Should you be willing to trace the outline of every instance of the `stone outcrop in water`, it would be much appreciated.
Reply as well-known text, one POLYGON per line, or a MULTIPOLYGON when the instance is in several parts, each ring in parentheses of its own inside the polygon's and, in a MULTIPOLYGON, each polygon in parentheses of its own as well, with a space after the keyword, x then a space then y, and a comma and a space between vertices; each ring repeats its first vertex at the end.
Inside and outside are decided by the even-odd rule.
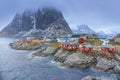
POLYGON ((54 56, 54 60, 58 62, 59 62, 63 63, 60 65, 67 67, 79 67, 84 68, 89 67, 95 62, 95 58, 91 56, 86 56, 86 55, 79 52, 75 53, 75 51, 71 52, 73 51, 61 50, 62 49, 58 50, 58 51, 54 56))
POLYGON ((35 37, 42 37, 46 36, 51 37, 56 37, 62 35, 69 34, 73 33, 72 32, 69 26, 65 20, 62 14, 59 10, 52 8, 44 8, 40 9, 36 10, 38 11, 33 12, 33 11, 28 9, 26 10, 21 14, 16 14, 12 21, 4 28, 0 32, 0 36, 9 37, 26 37, 30 36, 35 37))
POLYGON ((77 67, 82 68, 91 67, 97 70, 100 70, 101 71, 113 73, 120 74, 120 56, 116 54, 115 54, 113 58, 111 60, 108 56, 108 58, 104 56, 105 57, 98 55, 90 55, 90 53, 82 53, 80 50, 76 51, 71 51, 62 49, 59 47, 60 43, 56 42, 50 43, 46 42, 42 42, 38 39, 31 39, 33 40, 29 39, 31 40, 26 40, 16 41, 10 44, 11 48, 19 50, 34 50, 36 51, 32 54, 33 58, 35 56, 39 56, 44 57, 53 55, 54 57, 54 61, 62 63, 61 64, 61 66, 70 67, 77 67))
POLYGON ((38 40, 33 40, 35 39, 31 40, 24 40, 16 41, 12 43, 9 44, 10 47, 17 50, 34 50, 38 49, 42 47, 43 43, 38 40))
POLYGON ((84 68, 89 67, 96 61, 94 57, 90 56, 86 56, 85 54, 79 53, 74 53, 66 57, 66 59, 63 63, 62 65, 68 67, 77 67, 84 68))
POLYGON ((35 56, 39 56, 44 57, 55 54, 57 52, 59 48, 51 48, 49 47, 45 48, 47 47, 43 47, 39 49, 32 55, 35 56))
POLYGON ((11 48, 18 50, 36 50, 42 47, 41 46, 41 45, 34 46, 22 45, 12 43, 10 44, 11 48))
POLYGON ((105 71, 106 72, 110 72, 118 74, 120 74, 120 62, 113 60, 109 60, 105 58, 99 58, 97 63, 94 68, 98 70, 105 71))
POLYGON ((61 49, 59 50, 58 51, 54 56, 54 60, 57 62, 59 62, 63 63, 66 59, 66 57, 70 55, 71 54, 73 54, 71 52, 64 50, 61 49))
POLYGON ((84 77, 82 80, 103 80, 95 77, 89 76, 84 77))

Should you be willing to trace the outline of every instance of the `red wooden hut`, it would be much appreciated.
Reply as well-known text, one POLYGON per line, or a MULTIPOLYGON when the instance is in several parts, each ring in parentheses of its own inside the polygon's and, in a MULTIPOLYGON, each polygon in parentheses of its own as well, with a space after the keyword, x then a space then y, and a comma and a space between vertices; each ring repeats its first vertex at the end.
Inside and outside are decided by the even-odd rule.
POLYGON ((77 43, 73 44, 73 50, 75 50, 79 49, 79 44, 75 44, 77 43))
POLYGON ((68 46, 68 50, 75 50, 79 49, 79 45, 77 44, 71 44, 68 46))
POLYGON ((79 43, 84 43, 86 40, 86 38, 84 37, 80 37, 78 40, 79 43))
POLYGON ((88 52, 92 50, 93 48, 93 46, 91 45, 85 45, 81 47, 81 50, 84 52, 88 52))
POLYGON ((112 46, 105 45, 101 47, 101 50, 106 52, 113 53, 115 52, 115 48, 112 46))
POLYGON ((69 42, 65 42, 60 45, 62 47, 60 48, 67 49, 70 44, 69 42))
POLYGON ((77 44, 70 44, 69 42, 65 42, 61 44, 61 46, 60 44, 61 48, 69 50, 75 50, 79 49, 79 45, 77 44))

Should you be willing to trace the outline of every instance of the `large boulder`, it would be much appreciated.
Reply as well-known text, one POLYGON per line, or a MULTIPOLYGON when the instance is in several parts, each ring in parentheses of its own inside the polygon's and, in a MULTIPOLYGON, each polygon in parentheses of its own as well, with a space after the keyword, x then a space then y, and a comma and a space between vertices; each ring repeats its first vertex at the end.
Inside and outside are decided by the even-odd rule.
POLYGON ((94 68, 98 70, 105 71, 106 72, 110 72, 118 74, 120 74, 120 62, 113 60, 109 60, 105 58, 99 58, 97 63, 94 68))
POLYGON ((32 55, 32 57, 39 56, 37 57, 42 56, 42 52, 48 48, 46 46, 42 46, 42 47, 35 51, 32 55))
POLYGON ((10 47, 17 50, 35 50, 40 48, 44 45, 43 44, 40 40, 36 39, 32 39, 34 40, 30 39, 28 40, 24 40, 14 41, 14 42, 9 44, 10 47))
POLYGON ((58 50, 60 48, 54 48, 46 47, 48 48, 44 47, 42 47, 34 53, 32 54, 35 56, 45 57, 51 55, 55 54, 58 50))
POLYGON ((10 47, 17 50, 36 50, 42 47, 41 46, 41 45, 34 46, 24 45, 21 44, 21 45, 13 43, 10 43, 10 47))
POLYGON ((63 64, 61 65, 68 67, 76 67, 85 68, 90 66, 96 61, 94 57, 90 56, 87 56, 81 53, 74 53, 68 56, 67 57, 63 64))
POLYGON ((91 76, 87 76, 82 79, 83 80, 101 80, 103 79, 96 78, 91 76))
POLYGON ((63 63, 66 59, 67 56, 71 55, 71 52, 67 51, 68 50, 59 49, 55 55, 54 54, 54 59, 56 62, 60 62, 63 63))

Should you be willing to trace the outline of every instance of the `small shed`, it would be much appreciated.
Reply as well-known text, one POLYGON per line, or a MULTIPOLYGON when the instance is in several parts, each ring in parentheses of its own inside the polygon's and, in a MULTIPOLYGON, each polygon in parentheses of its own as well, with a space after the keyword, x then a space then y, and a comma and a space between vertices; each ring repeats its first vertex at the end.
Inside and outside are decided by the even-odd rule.
POLYGON ((84 37, 80 37, 78 40, 79 43, 84 43, 86 40, 86 38, 84 37))
POLYGON ((69 42, 65 42, 60 45, 61 47, 61 48, 69 50, 75 50, 79 49, 79 44, 75 43, 76 44, 70 44, 69 42))
POLYGON ((67 49, 70 44, 69 42, 65 42, 61 44, 61 48, 66 49, 67 49))
POLYGON ((93 48, 93 46, 91 45, 83 45, 81 48, 82 51, 84 52, 88 52, 92 50, 93 48))
POLYGON ((68 50, 75 50, 79 49, 79 44, 75 43, 76 44, 71 44, 68 46, 68 50))
POLYGON ((101 50, 106 52, 113 53, 115 52, 115 47, 113 46, 107 45, 105 45, 101 47, 101 50))
POLYGON ((73 50, 75 50, 79 49, 79 44, 75 43, 74 45, 73 43, 73 50))

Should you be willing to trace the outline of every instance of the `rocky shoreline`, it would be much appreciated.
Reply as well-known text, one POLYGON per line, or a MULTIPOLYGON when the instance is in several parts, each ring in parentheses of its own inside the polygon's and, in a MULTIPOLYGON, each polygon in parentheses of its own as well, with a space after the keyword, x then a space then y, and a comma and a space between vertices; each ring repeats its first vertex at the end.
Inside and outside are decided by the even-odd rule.
POLYGON ((54 56, 54 61, 62 63, 61 64, 61 66, 63 66, 71 68, 75 67, 84 68, 92 68, 98 71, 102 71, 111 73, 120 74, 120 61, 119 63, 120 56, 117 54, 113 55, 116 56, 118 57, 114 57, 118 59, 111 58, 113 59, 109 59, 108 57, 103 57, 99 55, 99 56, 90 55, 89 53, 84 53, 79 50, 75 51, 70 51, 62 49, 61 49, 59 45, 61 43, 54 42, 56 43, 42 43, 38 45, 30 46, 32 45, 25 45, 25 43, 18 44, 17 42, 12 42, 14 43, 10 43, 10 47, 17 50, 32 50, 36 51, 32 54, 33 58, 35 56, 39 56, 44 57, 52 55, 54 56))

